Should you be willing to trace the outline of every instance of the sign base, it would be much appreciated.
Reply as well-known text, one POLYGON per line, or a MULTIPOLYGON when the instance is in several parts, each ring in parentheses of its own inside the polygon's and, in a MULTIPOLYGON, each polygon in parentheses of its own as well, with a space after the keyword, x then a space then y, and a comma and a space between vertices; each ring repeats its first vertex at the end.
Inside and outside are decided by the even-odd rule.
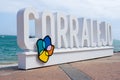
POLYGON ((38 60, 38 56, 37 52, 33 51, 24 52, 18 53, 18 68, 21 69, 29 69, 41 67, 53 65, 57 64, 66 63, 77 61, 79 61, 84 60, 97 58, 102 57, 109 56, 113 55, 113 47, 111 47, 107 46, 109 47, 104 46, 106 47, 102 47, 88 48, 81 48, 77 49, 79 48, 75 48, 69 49, 71 48, 67 49, 55 49, 53 55, 49 57, 49 59, 47 63, 44 63, 38 60))

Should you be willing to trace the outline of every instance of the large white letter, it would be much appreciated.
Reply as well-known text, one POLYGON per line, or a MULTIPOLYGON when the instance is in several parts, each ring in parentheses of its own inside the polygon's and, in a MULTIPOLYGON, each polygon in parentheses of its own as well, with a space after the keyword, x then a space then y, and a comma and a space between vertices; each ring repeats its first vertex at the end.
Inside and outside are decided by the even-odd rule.
POLYGON ((38 37, 41 38, 42 37, 43 38, 47 35, 49 35, 52 39, 52 44, 56 45, 55 44, 55 24, 54 15, 52 13, 45 11, 46 12, 42 12, 40 16, 40 20, 37 22, 38 28, 37 26, 37 31, 36 32, 38 37), (42 35, 40 35, 41 33, 42 31, 42 35))
POLYGON ((112 44, 112 40, 113 42, 112 37, 112 35, 111 26, 112 25, 108 24, 107 25, 108 33, 107 31, 108 35, 108 45, 111 46, 112 44))
POLYGON ((101 38, 103 46, 106 46, 107 44, 107 24, 105 22, 101 22, 100 26, 101 34, 101 38))
POLYGON ((79 31, 78 25, 79 27, 78 23, 78 19, 76 17, 70 16, 69 17, 68 19, 69 21, 70 34, 70 48, 73 48, 75 45, 75 47, 79 47, 78 34, 78 29, 79 31))
POLYGON ((57 20, 56 24, 57 22, 57 30, 56 28, 57 32, 57 47, 59 48, 63 48, 61 47, 65 48, 63 47, 68 48, 68 43, 67 36, 68 24, 67 17, 64 15, 59 13, 58 12, 56 16, 57 16, 56 22, 57 20))
POLYGON ((86 19, 82 18, 82 27, 81 25, 82 29, 82 42, 81 47, 89 47, 90 45, 89 34, 87 24, 86 19))
POLYGON ((94 36, 93 32, 94 34, 93 25, 93 21, 91 19, 87 19, 87 25, 89 30, 89 34, 90 38, 89 36, 90 40, 90 46, 92 47, 96 47, 96 44, 94 40, 94 36))
MULTIPOLYGON (((20 10, 17 15, 17 40, 18 44, 20 47, 20 48, 28 50, 34 50, 35 49, 35 45, 36 41, 32 41, 29 39, 29 20, 31 19, 35 19, 33 20, 39 19, 39 13, 34 10, 35 9, 29 8, 25 8, 27 9, 20 10)), ((35 40, 35 38, 33 39, 35 40)))
POLYGON ((100 27, 100 23, 99 25, 97 21, 93 21, 93 27, 95 28, 96 40, 98 46, 101 46, 102 45, 101 40, 101 36, 100 27))

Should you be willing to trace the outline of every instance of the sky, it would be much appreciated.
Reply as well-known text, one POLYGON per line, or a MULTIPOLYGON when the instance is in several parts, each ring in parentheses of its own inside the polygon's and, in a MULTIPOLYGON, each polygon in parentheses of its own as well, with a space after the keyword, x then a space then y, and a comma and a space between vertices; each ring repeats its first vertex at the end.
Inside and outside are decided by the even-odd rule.
POLYGON ((0 35, 16 35, 16 31, 17 25, 16 20, 17 20, 16 16, 18 11, 23 8, 32 7, 36 9, 41 12, 47 10, 53 12, 61 12, 68 15, 73 15, 79 17, 83 17, 88 19, 97 20, 101 22, 101 21, 105 21, 110 24, 112 25, 112 29, 113 39, 119 39, 120 41, 120 0, 1 0, 0 3, 0 35))

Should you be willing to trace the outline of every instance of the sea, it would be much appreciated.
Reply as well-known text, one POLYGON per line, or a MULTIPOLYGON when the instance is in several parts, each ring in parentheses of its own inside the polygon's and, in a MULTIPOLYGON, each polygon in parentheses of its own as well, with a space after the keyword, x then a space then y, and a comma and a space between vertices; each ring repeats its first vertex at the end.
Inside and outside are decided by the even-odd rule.
MULTIPOLYGON (((17 56, 17 52, 22 52, 22 50, 18 47, 17 42, 17 37, 16 36, 6 35, 0 35, 0 66, 2 64, 6 64, 17 63, 18 59, 17 56)), ((114 53, 115 52, 119 52, 120 50, 120 40, 113 40, 114 53)))
POLYGON ((18 46, 17 43, 17 37, 15 36, 4 35, 0 35, 0 64, 6 64, 13 63, 17 63, 18 59, 17 61, 17 52, 22 51, 18 46))

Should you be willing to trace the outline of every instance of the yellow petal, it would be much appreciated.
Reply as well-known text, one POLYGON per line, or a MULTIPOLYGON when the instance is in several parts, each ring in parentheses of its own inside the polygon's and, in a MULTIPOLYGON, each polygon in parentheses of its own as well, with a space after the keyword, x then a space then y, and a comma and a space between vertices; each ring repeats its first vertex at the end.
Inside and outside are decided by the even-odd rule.
POLYGON ((47 62, 49 58, 48 53, 47 51, 43 51, 39 56, 39 58, 41 61, 46 63, 47 62))

